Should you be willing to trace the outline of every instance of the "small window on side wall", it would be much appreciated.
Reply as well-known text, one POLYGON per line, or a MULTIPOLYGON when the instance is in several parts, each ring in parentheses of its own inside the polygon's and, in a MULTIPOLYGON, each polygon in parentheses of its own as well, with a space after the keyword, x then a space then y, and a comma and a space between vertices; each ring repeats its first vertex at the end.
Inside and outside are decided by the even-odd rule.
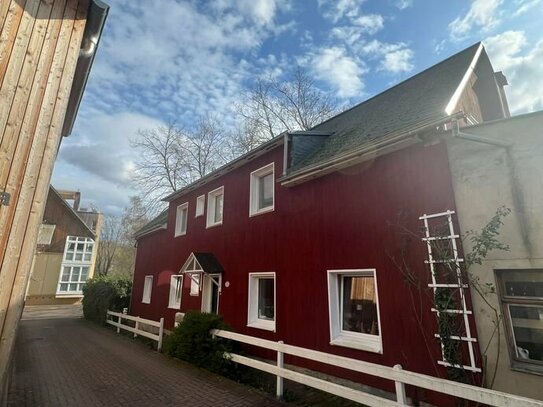
POLYGON ((330 344, 363 350, 382 354, 382 344, 379 313, 376 276, 375 269, 358 269, 356 270, 328 270, 328 279, 329 312, 330 330, 330 344))
POLYGON ((268 273, 249 273, 249 287, 248 310, 248 326, 251 327, 273 331, 275 331, 275 273, 270 272, 268 273))
POLYGON ((196 202, 196 206, 195 217, 198 217, 203 216, 205 208, 205 195, 200 195, 202 196, 198 196, 196 202))
POLYGON ((220 187, 208 193, 207 218, 206 226, 207 228, 215 226, 222 224, 223 220, 224 189, 224 187, 220 187))
POLYGON ((543 269, 518 269, 516 270, 497 270, 496 274, 500 298, 507 334, 507 340, 511 357, 512 369, 539 374, 543 374, 543 269))
POLYGON ((142 303, 150 304, 151 300, 152 288, 153 280, 153 276, 149 275, 145 276, 143 293, 142 299, 142 303))
POLYGON ((172 275, 171 278, 170 284, 169 303, 168 308, 179 309, 181 304, 181 297, 182 289, 183 275, 172 275))
POLYGON ((250 178, 250 216, 258 215, 259 214, 269 212, 274 210, 274 163, 270 163, 264 167, 252 172, 250 178))
POLYGON ((175 235, 175 237, 185 235, 187 230, 188 208, 188 202, 178 206, 176 212, 175 235))

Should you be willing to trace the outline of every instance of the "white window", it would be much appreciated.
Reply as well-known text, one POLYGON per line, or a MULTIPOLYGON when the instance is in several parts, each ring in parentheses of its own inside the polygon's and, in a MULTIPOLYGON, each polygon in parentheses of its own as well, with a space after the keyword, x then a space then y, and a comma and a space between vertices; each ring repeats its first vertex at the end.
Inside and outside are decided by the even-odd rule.
POLYGON ((67 236, 65 247, 58 280, 57 293, 58 296, 72 296, 74 295, 81 296, 83 287, 90 275, 92 263, 93 252, 95 244, 93 239, 86 237, 67 236))
POLYGON ((251 173, 250 180, 250 216, 252 216, 271 211, 274 209, 274 162, 251 173))
POLYGON ((379 313, 376 274, 374 269, 364 269, 362 270, 328 270, 328 277, 329 315, 331 344, 379 353, 382 353, 382 344, 379 313))
POLYGON ((152 287, 153 281, 153 276, 151 275, 147 275, 149 276, 145 276, 143 294, 142 299, 142 303, 150 304, 151 300, 152 287))
POLYGON ((82 289, 88 278, 89 274, 90 266, 71 266, 63 265, 58 289, 57 294, 82 294, 82 289))
POLYGON ((169 302, 168 308, 179 309, 181 304, 182 285, 183 281, 183 275, 171 275, 170 285, 169 302))
POLYGON ((539 374, 543 373, 543 269, 519 269, 517 270, 500 270, 496 273, 507 336, 511 358, 512 368, 526 372, 531 372, 539 374))
POLYGON ((199 296, 200 275, 201 274, 193 274, 192 273, 191 278, 190 295, 193 296, 199 296))
POLYGON ((53 235, 56 227, 56 225, 48 224, 41 224, 39 230, 37 244, 40 245, 50 245, 52 240, 53 235))
POLYGON ((273 331, 275 331, 275 273, 249 273, 249 287, 248 310, 248 326, 273 331))
POLYGON ((224 187, 220 187, 208 193, 207 222, 207 228, 214 226, 222 224, 223 218, 224 187))
POLYGON ((188 210, 188 203, 184 203, 184 204, 178 206, 177 208, 176 215, 175 232, 175 236, 185 235, 186 233, 187 228, 188 210))
POLYGON ((205 206, 205 195, 200 195, 202 196, 198 196, 196 202, 196 208, 195 217, 198 217, 203 215, 204 214, 205 206))

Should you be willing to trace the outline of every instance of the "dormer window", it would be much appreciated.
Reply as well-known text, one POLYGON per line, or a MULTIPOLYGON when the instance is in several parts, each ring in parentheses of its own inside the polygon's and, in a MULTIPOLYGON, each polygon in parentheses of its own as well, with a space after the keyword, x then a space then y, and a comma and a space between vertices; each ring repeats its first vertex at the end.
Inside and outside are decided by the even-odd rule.
POLYGON ((224 187, 220 187, 208 193, 207 221, 207 228, 215 226, 222 224, 223 218, 224 187))
POLYGON ((256 215, 274 210, 274 163, 270 163, 264 167, 252 172, 250 178, 250 216, 256 215))
POLYGON ((187 234, 186 233, 187 228, 188 210, 188 202, 178 206, 177 209, 176 214, 175 233, 175 237, 187 234))

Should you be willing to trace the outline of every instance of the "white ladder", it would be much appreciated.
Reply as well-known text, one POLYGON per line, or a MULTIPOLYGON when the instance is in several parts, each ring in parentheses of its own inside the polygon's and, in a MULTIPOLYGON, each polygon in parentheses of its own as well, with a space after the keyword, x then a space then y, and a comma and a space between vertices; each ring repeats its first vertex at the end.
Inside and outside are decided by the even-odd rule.
MULTIPOLYGON (((473 312, 467 309, 467 304, 464 290, 468 288, 468 284, 463 281, 460 264, 465 260, 458 257, 458 251, 457 240, 461 237, 455 233, 452 216, 456 212, 448 210, 444 212, 428 215, 425 214, 418 219, 424 221, 424 232, 425 236, 421 239, 426 242, 428 253, 428 259, 424 262, 430 266, 432 283, 427 286, 432 288, 435 296, 438 288, 445 288, 458 289, 461 305, 461 309, 451 309, 439 310, 435 308, 430 309, 438 315, 442 312, 462 315, 466 336, 450 336, 449 339, 462 341, 467 343, 469 353, 470 365, 453 364, 448 362, 445 357, 445 348, 441 340, 442 356, 442 360, 437 361, 438 364, 448 367, 459 368, 475 372, 482 372, 476 365, 475 359, 474 344, 478 340, 472 336, 469 321, 469 316, 473 312), (436 264, 450 264, 451 268, 456 271, 456 284, 442 283, 437 281, 436 264), (447 234, 439 236, 431 236, 431 231, 429 223, 429 219, 435 219, 442 217, 448 226, 447 234), (446 258, 436 259, 434 257, 432 243, 436 241, 450 241, 450 252, 446 258)), ((440 334, 434 334, 435 337, 441 339, 440 334)))

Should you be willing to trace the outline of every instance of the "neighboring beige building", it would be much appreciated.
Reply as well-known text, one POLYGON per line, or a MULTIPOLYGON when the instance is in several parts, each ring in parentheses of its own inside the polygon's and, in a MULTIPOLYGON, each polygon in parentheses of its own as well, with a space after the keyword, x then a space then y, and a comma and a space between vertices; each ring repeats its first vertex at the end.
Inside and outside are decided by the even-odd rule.
POLYGON ((83 296, 82 289, 86 281, 93 276, 96 261, 98 240, 103 220, 103 215, 95 211, 80 210, 79 206, 80 198, 80 192, 58 191, 50 186, 42 224, 40 229, 34 261, 26 298, 26 304, 31 305, 44 304, 71 304, 80 302, 83 296), (66 199, 74 200, 71 207, 66 199))
MULTIPOLYGON (((490 309, 479 295, 472 291, 473 307, 477 326, 479 345, 483 351, 489 342, 487 376, 488 381, 496 365, 496 356, 499 350, 498 366, 494 389, 537 399, 543 399, 543 185, 543 112, 537 112, 460 129, 460 138, 453 138, 448 144, 449 157, 460 227, 464 233, 469 230, 479 230, 489 222, 498 207, 504 206, 511 209, 511 213, 505 218, 498 239, 511 247, 509 251, 491 251, 482 265, 474 265, 470 272, 481 279, 482 284, 489 283, 496 287, 496 293, 487 295, 486 299, 502 312, 499 336, 491 339, 494 329, 490 309)), ((464 251, 471 251, 470 240, 464 242, 464 251)))

